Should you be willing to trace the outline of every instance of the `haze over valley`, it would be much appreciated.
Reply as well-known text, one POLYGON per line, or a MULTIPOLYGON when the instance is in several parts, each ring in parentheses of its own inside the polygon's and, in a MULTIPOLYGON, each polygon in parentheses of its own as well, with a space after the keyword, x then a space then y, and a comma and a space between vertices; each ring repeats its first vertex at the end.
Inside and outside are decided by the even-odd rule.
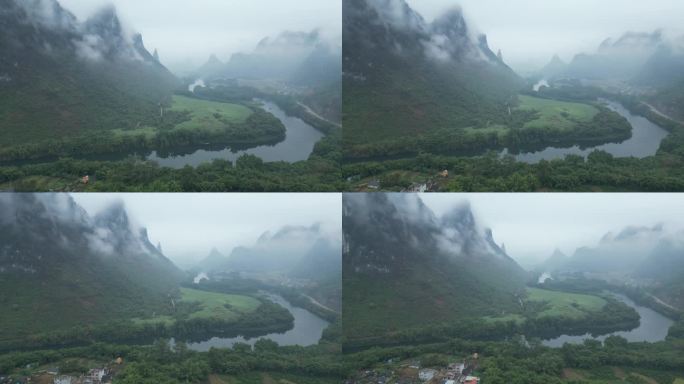
POLYGON ((678 2, 633 3, 613 7, 611 2, 597 6, 591 2, 513 3, 490 0, 473 4, 454 1, 355 0, 345 2, 343 43, 344 97, 344 171, 350 190, 420 191, 667 191, 680 190, 682 177, 672 164, 661 160, 681 161, 682 92, 684 81, 684 31, 675 19, 682 10, 678 2), (655 169, 655 177, 646 179, 645 169, 655 169), (383 163, 379 170, 374 163, 383 163))
POLYGON ((339 179, 337 153, 341 114, 341 78, 340 9, 332 2, 308 2, 290 6, 264 1, 243 6, 233 2, 133 2, 129 1, 99 2, 36 0, 30 4, 13 0, 4 0, 0 17, 7 30, 0 41, 0 120, 5 128, 0 133, 0 190, 101 191, 139 190, 170 191, 301 190, 304 184, 315 190, 330 190, 339 179), (196 170, 189 175, 179 172, 188 165, 196 170), (222 172, 225 165, 233 165, 231 172, 222 172), (213 187, 201 180, 214 179, 213 187), (137 173, 145 178, 129 178, 137 173))
POLYGON ((493 382, 566 382, 578 376, 591 383, 622 375, 670 383, 681 377, 680 356, 682 328, 684 261, 680 195, 665 195, 656 200, 647 195, 582 195, 392 194, 374 194, 348 194, 344 196, 344 239, 343 268, 345 352, 357 371, 350 376, 355 383, 371 383, 379 379, 436 382, 454 380, 493 382), (606 360, 578 357, 605 353, 614 358, 606 360), (387 361, 379 356, 395 355, 399 349, 403 354, 387 361), (543 257, 531 261, 530 256, 545 253, 543 257), (663 365, 657 365, 649 356, 656 356, 663 365))
POLYGON ((121 383, 160 379, 206 381, 209 376, 263 374, 305 380, 316 377, 324 382, 334 381, 339 342, 336 335, 341 309, 340 197, 335 195, 241 195, 237 196, 135 195, 4 194, 0 196, 1 249, 0 254, 0 282, 3 294, 0 302, 5 310, 0 317, 0 374, 3 380, 84 380, 95 373, 121 383), (304 371, 301 365, 314 360, 319 364, 316 372, 304 371), (227 361, 243 361, 243 368, 237 371, 223 363, 227 361), (210 363, 207 352, 211 349, 224 355, 210 363), (282 364, 279 369, 263 368, 274 361, 282 364), (221 256, 217 248, 232 250, 230 256, 221 256), (182 360, 188 365, 179 371, 173 366, 182 360), (48 373, 42 365, 55 364, 48 373), (40 365, 20 362, 40 360, 40 365))

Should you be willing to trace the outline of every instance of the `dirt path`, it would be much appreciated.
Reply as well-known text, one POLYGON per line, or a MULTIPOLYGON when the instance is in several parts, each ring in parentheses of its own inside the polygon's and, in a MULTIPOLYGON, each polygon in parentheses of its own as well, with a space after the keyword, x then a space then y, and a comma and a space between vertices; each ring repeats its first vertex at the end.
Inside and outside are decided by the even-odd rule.
POLYGON ((651 294, 648 295, 660 304, 669 308, 676 311, 679 311, 679 309, 667 303, 655 296, 651 294))
POLYGON ((336 126, 336 127, 341 128, 341 124, 336 123, 331 121, 317 113, 308 106, 298 101, 298 105, 304 108, 307 112, 308 113, 317 118, 324 121, 336 126))
POLYGON ((302 295, 309 299, 312 303, 319 307, 334 313, 338 313, 335 310, 322 304, 312 297, 308 295, 304 294, 302 295))
POLYGON ((653 112, 660 116, 668 119, 681 124, 684 124, 684 122, 682 121, 680 121, 658 110, 657 108, 650 104, 645 102, 642 102, 642 105, 643 104, 650 108, 652 112, 653 112))

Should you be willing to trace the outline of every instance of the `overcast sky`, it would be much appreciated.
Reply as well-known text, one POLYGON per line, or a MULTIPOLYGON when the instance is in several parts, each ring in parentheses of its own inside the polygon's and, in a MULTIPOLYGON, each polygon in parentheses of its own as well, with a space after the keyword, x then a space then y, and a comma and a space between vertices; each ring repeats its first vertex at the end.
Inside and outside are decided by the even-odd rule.
POLYGON ((595 50, 602 41, 609 37, 618 37, 627 31, 651 32, 660 28, 677 36, 684 34, 684 0, 654 0, 644 1, 622 0, 407 0, 409 4, 429 21, 455 5, 461 5, 467 19, 479 32, 487 34, 490 45, 495 52, 501 48, 503 52, 504 60, 516 70, 526 70, 531 66, 535 68, 545 65, 556 52, 562 59, 569 61, 576 53, 595 50))
POLYGON ((494 237, 498 244, 505 243, 508 254, 527 267, 532 259, 540 261, 550 256, 557 247, 570 256, 578 247, 595 245, 608 232, 618 232, 628 226, 653 226, 660 223, 665 224, 665 229, 672 232, 684 229, 684 195, 680 194, 609 194, 422 194, 422 200, 440 216, 463 201, 470 201, 477 221, 483 227, 492 228, 494 237))
POLYGON ((321 222, 322 230, 338 241, 341 237, 341 194, 251 194, 247 193, 231 194, 72 194, 76 202, 88 211, 91 216, 119 200, 123 201, 132 220, 137 224, 146 227, 153 244, 161 243, 165 255, 181 266, 188 266, 188 261, 197 261, 207 256, 213 247, 217 248, 226 255, 236 246, 251 246, 264 231, 276 231, 285 225, 308 226, 321 222))
POLYGON ((74 13, 82 21, 106 4, 114 4, 128 28, 142 33, 146 46, 151 52, 158 48, 162 62, 172 70, 179 71, 194 69, 205 62, 213 52, 222 60, 227 60, 232 53, 252 50, 261 39, 267 36, 274 36, 285 30, 309 32, 314 29, 320 29, 323 35, 330 39, 339 39, 341 34, 341 0, 58 0, 62 5, 74 13))

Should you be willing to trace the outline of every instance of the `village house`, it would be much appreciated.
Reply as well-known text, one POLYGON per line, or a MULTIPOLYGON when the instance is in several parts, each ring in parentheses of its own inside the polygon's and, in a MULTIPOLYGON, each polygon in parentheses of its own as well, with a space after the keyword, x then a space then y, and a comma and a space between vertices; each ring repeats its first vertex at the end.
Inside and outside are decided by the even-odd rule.
POLYGON ((375 179, 376 180, 371 180, 367 185, 369 189, 373 189, 377 190, 381 188, 381 184, 379 180, 375 179))
POLYGON ((105 369, 91 369, 86 375, 83 384, 101 384, 103 379, 107 374, 107 370, 105 369))
POLYGON ((419 371, 419 379, 424 382, 432 380, 437 372, 436 370, 432 369, 423 369, 419 371))
POLYGON ((73 377, 69 376, 58 376, 54 378, 53 383, 54 384, 73 384, 75 381, 73 377))

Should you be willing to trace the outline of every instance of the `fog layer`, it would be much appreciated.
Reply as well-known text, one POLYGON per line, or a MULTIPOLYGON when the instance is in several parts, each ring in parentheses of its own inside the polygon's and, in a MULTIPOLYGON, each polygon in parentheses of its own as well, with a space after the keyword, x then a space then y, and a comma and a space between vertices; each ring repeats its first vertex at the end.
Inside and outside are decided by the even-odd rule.
POLYGON ((616 38, 629 31, 648 32, 661 29, 667 34, 677 36, 684 34, 684 23, 681 23, 681 17, 684 13, 684 2, 676 0, 632 1, 614 0, 558 0, 550 1, 528 0, 481 0, 475 1, 453 0, 406 0, 409 4, 430 22, 454 6, 462 6, 468 21, 483 33, 487 34, 489 43, 494 51, 501 49, 505 61, 517 70, 523 72, 537 69, 547 63, 554 54, 558 54, 566 61, 570 61, 576 53, 595 51, 601 42, 610 37, 616 38))
POLYGON ((213 54, 226 61, 233 53, 252 51, 262 38, 276 36, 284 31, 305 31, 320 30, 322 35, 333 41, 339 40, 341 32, 341 0, 299 0, 295 1, 259 0, 242 1, 238 0, 195 0, 191 1, 171 0, 60 0, 62 5, 83 20, 105 5, 113 4, 127 25, 144 36, 146 46, 152 51, 158 49, 161 61, 173 71, 180 73, 193 70, 203 64, 213 54))
POLYGON ((619 234, 627 227, 655 227, 672 234, 684 229, 684 196, 676 194, 659 194, 656 198, 648 194, 612 194, 427 194, 422 197, 424 203, 438 214, 443 214, 466 201, 470 202, 475 216, 483 226, 491 228, 498 243, 504 243, 508 254, 524 266, 529 266, 550 256, 557 247, 568 256, 578 248, 598 245, 607 233, 619 234))
POLYGON ((160 243, 165 255, 182 267, 190 266, 206 257, 214 247, 227 255, 236 247, 253 245, 265 232, 278 233, 283 227, 292 226, 310 227, 315 224, 320 224, 319 231, 327 237, 340 241, 341 233, 341 195, 337 194, 301 194, 73 194, 74 200, 93 216, 118 200, 123 202, 132 220, 147 228, 152 244, 160 243))

